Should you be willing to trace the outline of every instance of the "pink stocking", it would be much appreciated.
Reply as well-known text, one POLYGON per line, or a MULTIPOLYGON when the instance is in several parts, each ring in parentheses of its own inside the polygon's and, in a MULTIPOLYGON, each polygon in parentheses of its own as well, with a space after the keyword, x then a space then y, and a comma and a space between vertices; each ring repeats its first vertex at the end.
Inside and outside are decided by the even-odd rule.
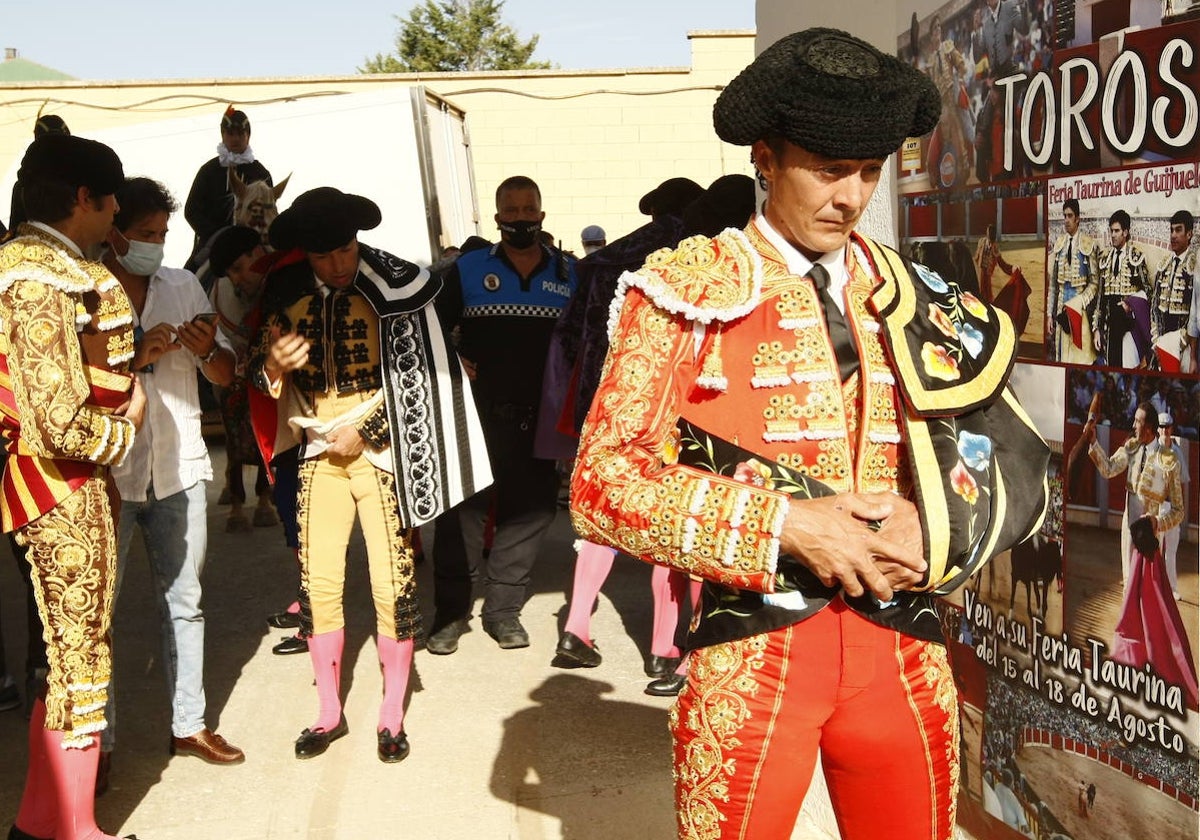
POLYGON ((675 658, 681 655, 680 649, 673 643, 680 612, 680 604, 689 576, 662 566, 654 566, 651 583, 654 602, 654 613, 651 648, 651 654, 666 658, 675 658))
POLYGON ((54 836, 56 832, 57 801, 52 770, 47 758, 44 733, 46 713, 44 701, 39 697, 34 704, 28 730, 28 747, 29 757, 24 791, 14 823, 20 830, 32 836, 46 838, 54 836))
POLYGON ((329 731, 336 728, 341 719, 340 676, 344 643, 344 627, 337 630, 311 636, 308 641, 310 657, 313 667, 317 688, 320 710, 318 719, 311 729, 329 731))
POLYGON ((412 638, 401 641, 379 634, 377 638, 378 654, 383 671, 384 687, 384 694, 379 713, 377 731, 388 730, 393 737, 403 731, 404 703, 413 657, 414 644, 412 638))
POLYGON ((611 570, 616 552, 616 549, 581 540, 576 560, 573 587, 568 618, 564 629, 591 645, 590 625, 591 615, 601 588, 611 570))
POLYGON ((63 732, 43 729, 43 749, 52 773, 58 813, 54 840, 117 840, 99 829, 94 819, 94 791, 100 752, 98 736, 93 736, 91 744, 84 749, 62 748, 63 732))

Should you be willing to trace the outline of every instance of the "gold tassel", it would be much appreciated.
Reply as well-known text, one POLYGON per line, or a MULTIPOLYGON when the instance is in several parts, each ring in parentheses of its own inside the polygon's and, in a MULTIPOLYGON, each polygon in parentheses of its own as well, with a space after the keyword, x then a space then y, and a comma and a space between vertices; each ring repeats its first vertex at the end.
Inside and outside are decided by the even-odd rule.
POLYGON ((717 331, 710 349, 706 354, 703 360, 700 374, 697 380, 697 384, 705 389, 723 392, 728 389, 728 380, 724 374, 721 356, 721 345, 722 339, 721 324, 717 323, 717 331))

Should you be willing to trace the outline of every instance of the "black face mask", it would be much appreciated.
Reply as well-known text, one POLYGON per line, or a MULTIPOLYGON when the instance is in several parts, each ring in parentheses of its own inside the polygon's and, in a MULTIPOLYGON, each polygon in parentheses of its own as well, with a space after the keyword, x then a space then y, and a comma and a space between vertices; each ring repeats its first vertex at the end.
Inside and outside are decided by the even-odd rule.
POLYGON ((514 248, 523 249, 532 246, 536 241, 541 229, 541 222, 519 220, 512 222, 499 222, 498 226, 502 234, 502 238, 514 248))

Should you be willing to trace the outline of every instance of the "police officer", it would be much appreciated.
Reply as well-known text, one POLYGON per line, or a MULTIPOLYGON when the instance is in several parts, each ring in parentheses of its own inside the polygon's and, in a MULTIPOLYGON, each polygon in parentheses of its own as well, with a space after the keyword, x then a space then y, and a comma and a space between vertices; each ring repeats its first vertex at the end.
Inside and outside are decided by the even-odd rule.
POLYGON ((529 177, 513 176, 503 181, 496 190, 496 216, 502 241, 490 247, 464 253, 449 272, 437 302, 438 314, 447 328, 460 328, 459 352, 472 383, 496 483, 438 520, 434 548, 436 614, 427 648, 432 654, 452 654, 467 627, 472 605, 471 570, 481 558, 484 593, 482 616, 484 630, 504 649, 528 647, 529 637, 519 618, 532 568, 541 541, 556 512, 559 478, 554 460, 534 457, 534 440, 546 358, 555 321, 576 288, 575 258, 538 241, 544 215, 539 187, 529 177), (484 519, 494 517, 494 535, 488 556, 482 559, 484 519))

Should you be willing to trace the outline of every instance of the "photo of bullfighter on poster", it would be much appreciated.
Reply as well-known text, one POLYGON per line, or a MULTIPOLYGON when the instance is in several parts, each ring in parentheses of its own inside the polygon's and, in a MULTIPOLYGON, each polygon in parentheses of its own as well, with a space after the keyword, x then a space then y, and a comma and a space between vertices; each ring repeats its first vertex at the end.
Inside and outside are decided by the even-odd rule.
POLYGON ((1046 350, 1051 361, 1190 374, 1195 370, 1195 347, 1188 337, 1188 322, 1196 317, 1195 273, 1199 240, 1194 236, 1196 220, 1200 215, 1200 162, 1190 160, 1101 172, 1052 178, 1047 181, 1045 215, 1048 220, 1046 267, 1046 350))
POLYGON ((1196 705, 1197 599, 1196 499, 1178 488, 1184 473, 1171 471, 1185 463, 1191 476, 1198 469, 1195 418, 1184 406, 1198 397, 1172 377, 1088 368, 1017 363, 1011 385, 1053 451, 1048 472, 1052 501, 1043 525, 1030 541, 993 560, 964 588, 948 598, 945 619, 960 698, 963 777, 959 821, 978 840, 1006 840, 1017 837, 1122 840, 1133 837, 1194 838, 1198 791, 1196 705), (1167 501, 1157 505, 1159 532, 1147 539, 1145 523, 1132 529, 1126 573, 1121 563, 1128 469, 1134 469, 1147 499, 1175 480, 1167 501), (1141 402, 1179 412, 1189 426, 1177 428, 1173 419, 1151 435, 1141 402), (1116 455, 1137 435, 1154 440, 1152 468, 1116 455), (1176 550, 1174 576, 1169 573, 1167 551, 1176 550))

